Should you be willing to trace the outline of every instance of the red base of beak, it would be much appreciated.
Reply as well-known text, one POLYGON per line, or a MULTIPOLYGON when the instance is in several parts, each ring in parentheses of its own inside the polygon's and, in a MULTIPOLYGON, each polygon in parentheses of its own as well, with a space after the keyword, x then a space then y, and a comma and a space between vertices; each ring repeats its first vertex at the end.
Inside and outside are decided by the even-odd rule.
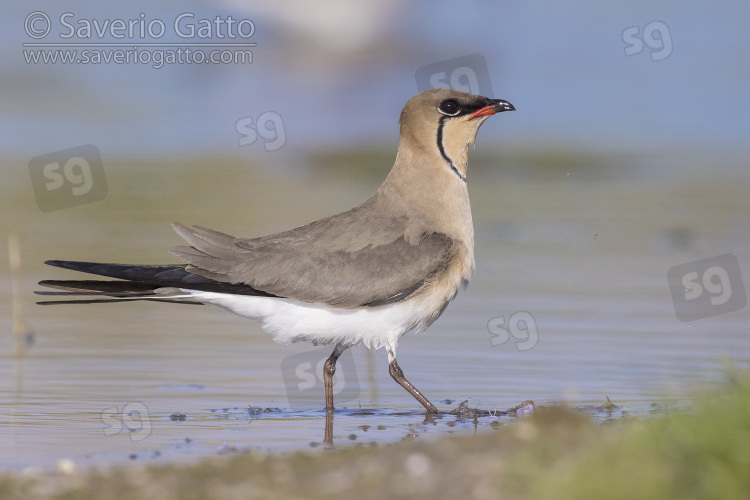
POLYGON ((497 112, 494 105, 489 105, 478 110, 469 116, 468 120, 471 120, 480 116, 490 116, 496 114, 497 112))

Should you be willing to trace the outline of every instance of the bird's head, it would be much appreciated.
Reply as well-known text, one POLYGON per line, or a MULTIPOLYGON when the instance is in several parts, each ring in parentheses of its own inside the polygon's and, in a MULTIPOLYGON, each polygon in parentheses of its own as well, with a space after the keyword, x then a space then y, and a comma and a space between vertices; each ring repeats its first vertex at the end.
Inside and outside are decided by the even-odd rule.
POLYGON ((474 143, 479 127, 490 116, 503 111, 515 110, 514 106, 505 100, 492 99, 451 89, 431 89, 417 94, 408 101, 403 109, 400 119, 400 148, 406 147, 412 150, 421 151, 431 155, 438 155, 461 179, 465 181, 467 152, 468 145, 474 143))

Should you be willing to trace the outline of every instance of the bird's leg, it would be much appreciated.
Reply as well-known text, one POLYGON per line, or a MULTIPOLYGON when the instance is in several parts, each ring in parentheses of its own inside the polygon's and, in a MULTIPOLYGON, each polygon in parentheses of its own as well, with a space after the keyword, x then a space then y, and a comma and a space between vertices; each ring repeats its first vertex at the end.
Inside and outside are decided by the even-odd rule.
POLYGON ((330 411, 326 411, 326 415, 324 437, 324 441, 323 439, 324 444, 328 446, 333 447, 333 441, 332 437, 333 433, 333 412, 331 409, 330 411))
POLYGON ((337 360, 340 356, 348 347, 338 343, 333 352, 324 364, 323 374, 325 390, 326 410, 328 414, 334 411, 333 401, 333 377, 336 370, 336 364, 337 360))
POLYGON ((395 349, 388 348, 389 372, 393 379, 397 382, 404 388, 426 408, 428 412, 435 413, 439 413, 439 410, 406 379, 402 370, 399 366, 396 360, 395 349))

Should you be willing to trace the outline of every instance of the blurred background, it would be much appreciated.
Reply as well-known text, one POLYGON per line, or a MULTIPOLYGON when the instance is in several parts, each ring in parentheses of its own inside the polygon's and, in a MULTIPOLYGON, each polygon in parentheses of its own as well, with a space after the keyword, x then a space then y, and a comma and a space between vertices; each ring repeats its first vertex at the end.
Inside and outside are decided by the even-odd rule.
MULTIPOLYGON (((2 265, 0 315, 4 322, 0 379, 15 421, 34 425, 6 427, 1 436, 12 444, 2 462, 40 463, 53 447, 77 453, 118 453, 139 443, 103 435, 99 413, 137 400, 149 407, 155 431, 147 446, 170 443, 168 414, 183 410, 204 427, 182 427, 212 443, 226 439, 206 409, 230 405, 291 406, 279 360, 311 350, 309 346, 276 346, 256 324, 211 309, 152 304, 105 305, 97 308, 47 308, 32 304, 37 280, 74 276, 42 265, 46 259, 152 263, 175 262, 166 249, 181 244, 169 223, 199 224, 241 236, 260 236, 342 211, 364 201, 385 178, 396 154, 400 108, 417 91, 444 85, 509 101, 518 109, 486 121, 470 154, 469 183, 476 229, 477 274, 469 287, 426 334, 408 336, 399 350, 401 365, 417 387, 437 400, 470 397, 484 408, 508 408, 524 400, 601 402, 606 394, 616 401, 652 401, 667 394, 679 396, 719 377, 726 363, 747 366, 750 355, 745 283, 750 275, 750 142, 750 40, 745 34, 750 5, 739 1, 682 3, 641 0, 613 5, 584 0, 554 3, 412 1, 247 2, 221 1, 97 3, 44 1, 6 5, 0 23, 0 169, 0 235, 18 235, 21 262, 16 281, 16 329, 12 329, 11 271, 2 265), (215 49, 220 62, 204 62, 215 49)), ((354 352, 359 404, 390 409, 415 403, 388 378, 384 353, 370 357, 361 349, 354 352)), ((255 424, 270 447, 291 439, 289 427, 255 424)), ((317 409, 319 384, 304 403, 317 409)), ((235 439, 261 439, 241 428, 235 439)), ((309 441, 310 430, 302 425, 296 438, 309 441)))
MULTIPOLYGON (((106 157, 195 155, 208 153, 258 155, 258 147, 239 148, 236 121, 272 110, 283 117, 289 149, 395 144, 397 112, 416 91, 415 72, 423 66, 477 53, 485 59, 495 97, 510 99, 519 110, 512 123, 488 122, 482 135, 502 138, 504 145, 561 144, 574 149, 604 148, 640 151, 658 149, 678 151, 708 148, 725 152, 747 149, 748 84, 747 37, 740 36, 750 7, 739 1, 723 1, 720 8, 708 1, 681 5, 641 1, 606 6, 584 1, 565 1, 554 6, 483 1, 457 2, 333 1, 312 8, 306 2, 224 2, 132 2, 122 5, 75 2, 38 2, 33 9, 19 3, 8 7, 2 22, 2 151, 25 158, 84 143, 95 143, 106 157), (156 70, 151 63, 50 64, 26 62, 23 43, 121 43, 123 51, 146 43, 217 43, 226 42, 254 42, 251 64, 165 64, 156 70), (195 14, 179 22, 185 35, 203 19, 251 19, 255 30, 251 37, 229 39, 224 23, 207 38, 177 36, 173 21, 183 13, 195 14), (85 21, 137 20, 135 37, 113 38, 107 30, 100 39, 93 27, 91 38, 81 38, 59 21, 63 13, 73 13, 65 21, 79 30, 85 21), (43 11, 50 19, 50 33, 38 40, 25 33, 25 20, 34 11, 43 11), (166 28, 164 36, 140 38, 138 30, 159 19, 166 28)), ((32 27, 40 31, 46 23, 39 19, 32 27)), ((283 151, 262 159, 275 162, 283 151)), ((251 31, 247 24, 238 27, 245 35, 251 31)))

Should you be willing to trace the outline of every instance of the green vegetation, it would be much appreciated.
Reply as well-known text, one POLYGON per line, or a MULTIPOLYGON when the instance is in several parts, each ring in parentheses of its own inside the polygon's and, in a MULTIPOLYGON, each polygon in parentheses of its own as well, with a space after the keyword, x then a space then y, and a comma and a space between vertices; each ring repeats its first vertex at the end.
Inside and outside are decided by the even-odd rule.
POLYGON ((722 498, 733 499, 750 497, 750 384, 750 376, 745 373, 729 378, 722 392, 699 397, 694 412, 665 418, 635 421, 615 428, 601 427, 586 430, 583 426, 568 450, 558 446, 546 447, 539 441, 520 456, 527 468, 518 468, 518 462, 508 469, 506 477, 513 477, 518 493, 531 498, 579 499, 597 498, 618 499, 685 499, 722 498))

